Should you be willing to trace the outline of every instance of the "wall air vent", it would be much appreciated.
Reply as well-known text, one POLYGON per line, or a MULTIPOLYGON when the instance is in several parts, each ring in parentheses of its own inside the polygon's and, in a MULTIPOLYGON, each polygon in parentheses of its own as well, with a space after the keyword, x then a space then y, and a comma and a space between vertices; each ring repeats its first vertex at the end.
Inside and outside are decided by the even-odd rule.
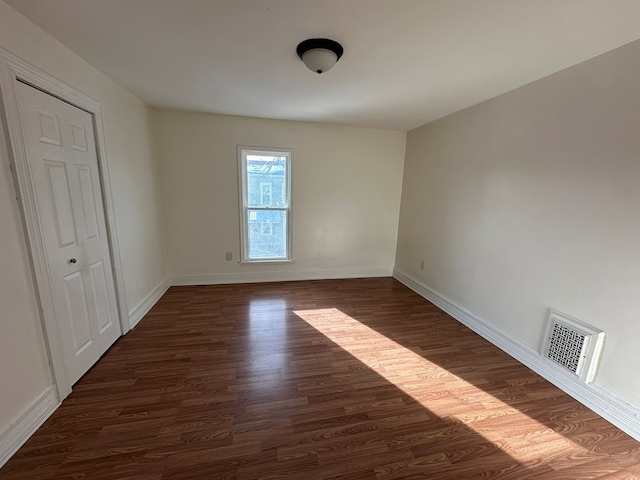
POLYGON ((600 354, 603 346, 604 332, 560 312, 550 309, 547 332, 543 347, 543 356, 566 369, 576 375, 586 383, 590 383, 594 379, 600 354))

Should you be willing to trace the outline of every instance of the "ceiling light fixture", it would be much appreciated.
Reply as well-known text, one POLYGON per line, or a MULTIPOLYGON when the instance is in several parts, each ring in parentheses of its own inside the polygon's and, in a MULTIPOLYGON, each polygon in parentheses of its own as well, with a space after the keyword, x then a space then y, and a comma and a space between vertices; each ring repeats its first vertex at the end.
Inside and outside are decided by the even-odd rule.
POLYGON ((343 47, 337 42, 333 40, 322 38, 314 38, 303 41, 298 45, 296 50, 298 55, 307 67, 312 71, 321 74, 331 69, 343 54, 343 47))

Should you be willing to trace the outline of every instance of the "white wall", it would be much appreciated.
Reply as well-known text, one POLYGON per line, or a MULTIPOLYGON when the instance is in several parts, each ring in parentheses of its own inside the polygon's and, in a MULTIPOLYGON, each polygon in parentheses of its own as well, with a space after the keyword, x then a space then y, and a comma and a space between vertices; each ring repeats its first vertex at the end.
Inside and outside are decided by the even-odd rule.
POLYGON ((633 406, 640 407, 640 377, 637 372, 640 344, 640 42, 636 42, 496 98, 427 125, 408 133, 396 268, 469 310, 505 333, 538 350, 546 324, 547 308, 552 307, 607 331, 606 343, 596 383, 633 406), (425 270, 419 267, 424 258, 425 270))
POLYGON ((394 264, 406 133, 339 126, 158 110, 156 120, 169 261, 172 274, 179 282, 183 276, 205 275, 207 281, 234 281, 258 278, 262 279, 348 276, 353 275, 390 275, 394 264), (240 250, 236 145, 293 148, 294 265, 241 266, 237 262, 240 250), (232 252, 234 261, 225 261, 225 252, 232 252))
MULTIPOLYGON (((93 68, 0 0, 0 48, 8 51, 101 102, 103 107, 108 155, 123 269, 127 308, 130 312, 157 286, 168 276, 156 180, 157 173, 152 148, 151 109, 131 94, 93 68)), ((6 430, 18 417, 51 383, 34 286, 14 188, 10 175, 8 154, 3 138, 0 144, 0 386, 0 433, 6 430)))
POLYGON ((6 151, 4 135, 0 135, 0 154, 2 158, 0 169, 0 386, 0 433, 10 425, 21 412, 25 408, 35 401, 52 382, 45 346, 39 319, 39 310, 35 295, 26 243, 20 224, 21 220, 8 162, 6 160, 6 151))

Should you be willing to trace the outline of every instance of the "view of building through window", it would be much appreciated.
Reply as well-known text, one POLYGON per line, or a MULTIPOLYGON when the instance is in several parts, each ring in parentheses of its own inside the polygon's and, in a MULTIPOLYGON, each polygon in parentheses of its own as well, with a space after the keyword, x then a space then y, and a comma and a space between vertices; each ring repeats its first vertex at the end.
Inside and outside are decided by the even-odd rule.
POLYGON ((243 227, 244 261, 290 260, 289 234, 290 210, 289 188, 290 178, 290 165, 291 153, 264 150, 240 149, 242 180, 243 227))

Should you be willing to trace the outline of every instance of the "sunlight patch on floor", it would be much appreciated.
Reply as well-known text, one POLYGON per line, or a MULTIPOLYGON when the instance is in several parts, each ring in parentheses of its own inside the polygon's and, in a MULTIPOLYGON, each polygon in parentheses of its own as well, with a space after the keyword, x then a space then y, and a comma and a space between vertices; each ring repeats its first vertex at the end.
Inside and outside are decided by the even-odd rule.
MULTIPOLYGON (((441 418, 453 419, 462 423, 502 448, 508 446, 509 454, 519 461, 529 461, 535 453, 535 446, 539 444, 548 449, 551 441, 556 447, 557 454, 571 450, 584 449, 557 432, 466 380, 421 356, 419 346, 414 351, 390 339, 335 308, 293 311, 297 316, 376 373, 411 397, 429 411, 441 418)), ((354 384, 354 388, 365 388, 369 385, 364 381, 362 384, 354 384)))

